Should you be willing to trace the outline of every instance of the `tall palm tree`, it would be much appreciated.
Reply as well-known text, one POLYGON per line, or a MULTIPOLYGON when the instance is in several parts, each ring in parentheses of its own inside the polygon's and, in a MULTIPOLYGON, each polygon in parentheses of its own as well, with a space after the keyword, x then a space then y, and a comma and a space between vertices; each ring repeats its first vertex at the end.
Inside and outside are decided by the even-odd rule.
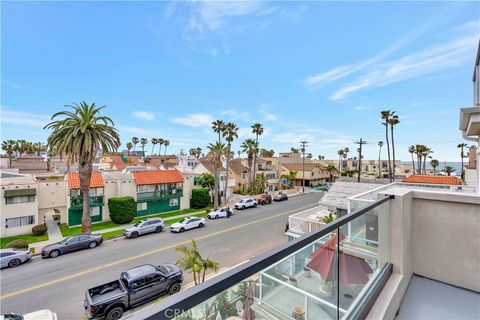
POLYGON ((318 160, 324 160, 325 158, 326 157, 322 155, 318 155, 318 160))
POLYGON ((218 134, 218 143, 221 143, 221 136, 223 132, 225 129, 225 122, 222 120, 217 120, 213 122, 212 123, 212 128, 214 131, 214 132, 218 134))
POLYGON ((342 160, 341 160, 343 156, 344 152, 344 149, 341 149, 337 151, 337 153, 339 156, 339 170, 338 170, 340 174, 342 171, 342 160))
POLYGON ((336 167, 333 165, 329 164, 326 169, 327 173, 328 172, 330 176, 330 180, 332 183, 334 179, 333 178, 333 174, 336 170, 336 167))
POLYGON ((105 107, 97 107, 94 102, 90 105, 83 101, 79 104, 74 104, 67 107, 72 110, 57 112, 51 118, 52 122, 48 123, 44 128, 53 130, 48 139, 48 149, 55 154, 61 153, 65 153, 69 158, 78 160, 78 168, 80 184, 80 189, 83 199, 82 233, 87 234, 91 232, 90 203, 89 192, 94 159, 99 149, 107 152, 116 150, 120 144, 120 138, 118 132, 114 127, 113 121, 108 117, 100 115, 100 111, 105 107))
POLYGON ((439 161, 435 159, 432 159, 430 163, 430 164, 433 169, 433 173, 435 176, 436 171, 436 167, 440 166, 439 165, 439 161))
POLYGON ((137 137, 132 137, 132 140, 131 141, 133 145, 133 151, 135 152, 136 145, 139 143, 139 138, 137 137))
POLYGON ((199 158, 201 157, 202 153, 202 149, 201 147, 197 147, 196 150, 196 157, 199 158))
POLYGON ((255 134, 255 138, 256 146, 257 146, 255 152, 253 162, 253 179, 255 182, 256 178, 256 160, 258 156, 258 152, 259 142, 258 140, 259 136, 263 134, 264 130, 263 125, 259 123, 255 123, 251 126, 252 130, 252 133, 255 134))
POLYGON ((463 182, 464 180, 464 158, 466 158, 464 151, 465 148, 468 148, 468 145, 465 143, 460 143, 462 144, 458 144, 457 147, 458 148, 460 149, 461 165, 461 178, 463 182))
POLYGON ((142 150, 142 156, 145 157, 145 153, 144 150, 145 146, 148 142, 148 139, 146 138, 141 138, 140 141, 141 146, 142 150))
POLYGON ((425 147, 423 154, 424 159, 423 164, 423 174, 427 175, 426 174, 426 167, 427 157, 430 158, 431 158, 430 154, 435 153, 430 149, 432 148, 425 147))
POLYGON ((163 143, 165 147, 164 152, 164 156, 166 156, 167 148, 170 144, 169 140, 164 140, 164 143, 163 143))
POLYGON ((1 147, 4 152, 9 156, 9 167, 11 167, 12 157, 12 156, 15 152, 15 140, 12 140, 11 139, 3 141, 1 147))
POLYGON ((424 151, 425 153, 426 146, 420 144, 416 144, 415 147, 415 153, 417 157, 417 174, 421 175, 422 173, 422 162, 424 151))
POLYGON ((446 166, 443 171, 448 175, 446 176, 451 176, 451 172, 452 174, 455 170, 454 168, 450 166, 446 166))
POLYGON ((255 140, 250 138, 248 139, 247 139, 241 144, 241 148, 243 152, 245 152, 248 156, 249 177, 249 186, 251 189, 252 185, 252 172, 253 156, 258 148, 258 146, 255 140))
POLYGON ((378 178, 381 178, 381 149, 383 146, 383 141, 379 141, 377 144, 379 148, 378 161, 378 178))
POLYGON ((415 167, 414 156, 413 156, 415 152, 415 150, 416 150, 414 145, 412 145, 408 148, 408 152, 411 154, 412 164, 412 171, 414 175, 416 170, 415 167))
POLYGON ((133 147, 133 143, 131 142, 127 142, 129 143, 126 143, 127 152, 127 156, 131 155, 130 154, 130 151, 133 147))
POLYGON ((395 152, 394 133, 394 126, 398 125, 400 122, 398 115, 395 115, 395 111, 393 111, 388 121, 389 121, 390 126, 391 130, 391 135, 392 153, 392 157, 393 163, 392 167, 393 177, 392 175, 393 181, 395 178, 396 161, 395 152))
POLYGON ((152 148, 151 156, 152 155, 154 154, 154 149, 156 144, 158 144, 159 140, 158 142, 158 138, 151 138, 152 148))
POLYGON ((344 160, 342 161, 345 161, 347 159, 349 151, 350 151, 348 147, 346 147, 343 149, 343 153, 342 156, 344 160))
MULTIPOLYGON (((214 204, 214 208, 217 209, 219 204, 219 198, 220 189, 219 185, 220 177, 219 169, 220 169, 222 163, 221 161, 222 157, 225 153, 226 149, 223 143, 217 141, 215 144, 210 143, 207 147, 212 158, 212 163, 214 168, 215 174, 215 181, 214 204)), ((227 181, 224 182, 227 183, 227 181)))
POLYGON ((229 167, 229 162, 231 155, 231 144, 233 140, 238 138, 238 131, 239 129, 235 123, 231 122, 230 122, 225 125, 225 129, 223 133, 223 135, 227 143, 226 154, 226 182, 224 188, 224 204, 226 204, 227 200, 228 177, 229 167))
POLYGON ((389 124, 389 120, 391 115, 391 111, 389 110, 383 110, 385 111, 381 111, 381 118, 385 121, 383 124, 385 127, 386 141, 387 147, 388 163, 389 181, 392 182, 392 171, 390 153, 389 134, 388 135, 389 124))
POLYGON ((161 155, 161 149, 162 145, 164 145, 165 140, 162 138, 157 138, 159 146, 159 151, 158 155, 161 155))

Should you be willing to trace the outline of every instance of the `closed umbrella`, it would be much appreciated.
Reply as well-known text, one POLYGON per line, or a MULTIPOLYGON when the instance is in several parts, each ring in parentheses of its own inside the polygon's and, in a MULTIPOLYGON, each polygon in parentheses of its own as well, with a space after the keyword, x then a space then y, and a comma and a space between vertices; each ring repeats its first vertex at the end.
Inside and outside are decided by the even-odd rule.
POLYGON ((246 300, 244 304, 244 308, 243 317, 244 320, 254 320, 255 318, 255 313, 251 308, 252 304, 253 306, 254 301, 253 288, 252 283, 250 280, 247 290, 246 300))

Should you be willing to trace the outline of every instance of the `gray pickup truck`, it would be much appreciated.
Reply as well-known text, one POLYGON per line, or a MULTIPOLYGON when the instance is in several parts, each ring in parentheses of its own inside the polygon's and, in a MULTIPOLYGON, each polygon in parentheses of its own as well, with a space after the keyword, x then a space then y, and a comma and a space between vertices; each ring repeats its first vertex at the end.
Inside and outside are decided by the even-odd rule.
POLYGON ((144 265, 130 269, 122 273, 119 280, 114 281, 86 290, 84 304, 86 316, 90 319, 103 318, 109 320, 120 319, 125 310, 144 303, 161 295, 168 294, 173 294, 180 291, 183 278, 183 274, 180 268, 173 264, 164 264, 159 266, 144 265))

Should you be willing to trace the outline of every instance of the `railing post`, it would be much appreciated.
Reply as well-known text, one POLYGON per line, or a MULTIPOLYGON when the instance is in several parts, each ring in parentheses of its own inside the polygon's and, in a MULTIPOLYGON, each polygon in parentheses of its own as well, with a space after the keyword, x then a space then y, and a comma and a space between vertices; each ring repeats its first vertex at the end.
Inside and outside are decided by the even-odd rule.
POLYGON ((341 319, 340 318, 340 305, 339 307, 340 301, 340 292, 339 287, 340 289, 340 258, 339 260, 340 252, 340 248, 339 250, 340 244, 340 227, 336 229, 337 235, 336 257, 336 263, 337 271, 336 269, 337 275, 336 273, 337 291, 337 297, 336 302, 337 306, 337 320, 341 319))

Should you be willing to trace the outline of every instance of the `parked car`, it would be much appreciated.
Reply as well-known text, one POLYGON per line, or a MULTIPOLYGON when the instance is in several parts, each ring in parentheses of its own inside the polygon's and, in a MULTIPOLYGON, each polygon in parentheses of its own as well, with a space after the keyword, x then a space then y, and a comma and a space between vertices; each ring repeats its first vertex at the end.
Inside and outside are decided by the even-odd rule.
POLYGON ((52 311, 48 309, 43 309, 45 310, 41 310, 21 315, 13 314, 7 314, 0 316, 0 320, 57 320, 57 314, 52 311))
POLYGON ((9 267, 11 268, 19 266, 21 264, 26 262, 31 259, 32 255, 31 251, 29 249, 25 250, 19 249, 3 249, 1 250, 0 251, 0 264, 1 268, 9 267))
POLYGON ((130 308, 144 303, 157 297, 166 294, 174 294, 180 291, 183 280, 183 274, 180 268, 173 264, 164 264, 159 266, 148 265, 144 265, 133 268, 121 273, 120 279, 92 288, 86 290, 84 303, 85 313, 89 319, 96 318, 103 318, 109 320, 113 320, 120 319, 125 311, 130 308))
POLYGON ((133 226, 125 229, 123 234, 128 238, 132 238, 132 239, 136 238, 140 235, 151 233, 156 232, 154 233, 159 233, 164 229, 165 225, 163 220, 159 218, 152 218, 150 219, 142 220, 138 222, 133 226))
POLYGON ((65 238, 59 242, 49 245, 43 248, 41 254, 42 258, 55 258, 61 254, 67 253, 89 248, 92 249, 96 247, 102 243, 103 239, 102 235, 98 234, 88 234, 82 235, 72 236, 65 238))
POLYGON ((288 199, 288 198, 287 194, 281 193, 280 193, 276 195, 273 200, 278 202, 283 201, 289 200, 288 199))
POLYGON ((252 198, 246 198, 248 199, 243 199, 235 204, 235 209, 243 209, 241 210, 251 207, 257 207, 257 203, 258 204, 256 200, 252 198))
POLYGON ((212 219, 225 218, 233 214, 231 209, 229 208, 224 207, 208 213, 207 217, 209 218, 207 219, 212 219))
POLYGON ((263 194, 257 199, 257 203, 261 205, 270 204, 272 203, 272 196, 269 194, 263 194))
POLYGON ((196 228, 200 228, 206 225, 206 221, 204 218, 194 217, 187 217, 185 218, 179 222, 175 223, 170 226, 170 231, 173 232, 183 232, 190 229, 196 228))

